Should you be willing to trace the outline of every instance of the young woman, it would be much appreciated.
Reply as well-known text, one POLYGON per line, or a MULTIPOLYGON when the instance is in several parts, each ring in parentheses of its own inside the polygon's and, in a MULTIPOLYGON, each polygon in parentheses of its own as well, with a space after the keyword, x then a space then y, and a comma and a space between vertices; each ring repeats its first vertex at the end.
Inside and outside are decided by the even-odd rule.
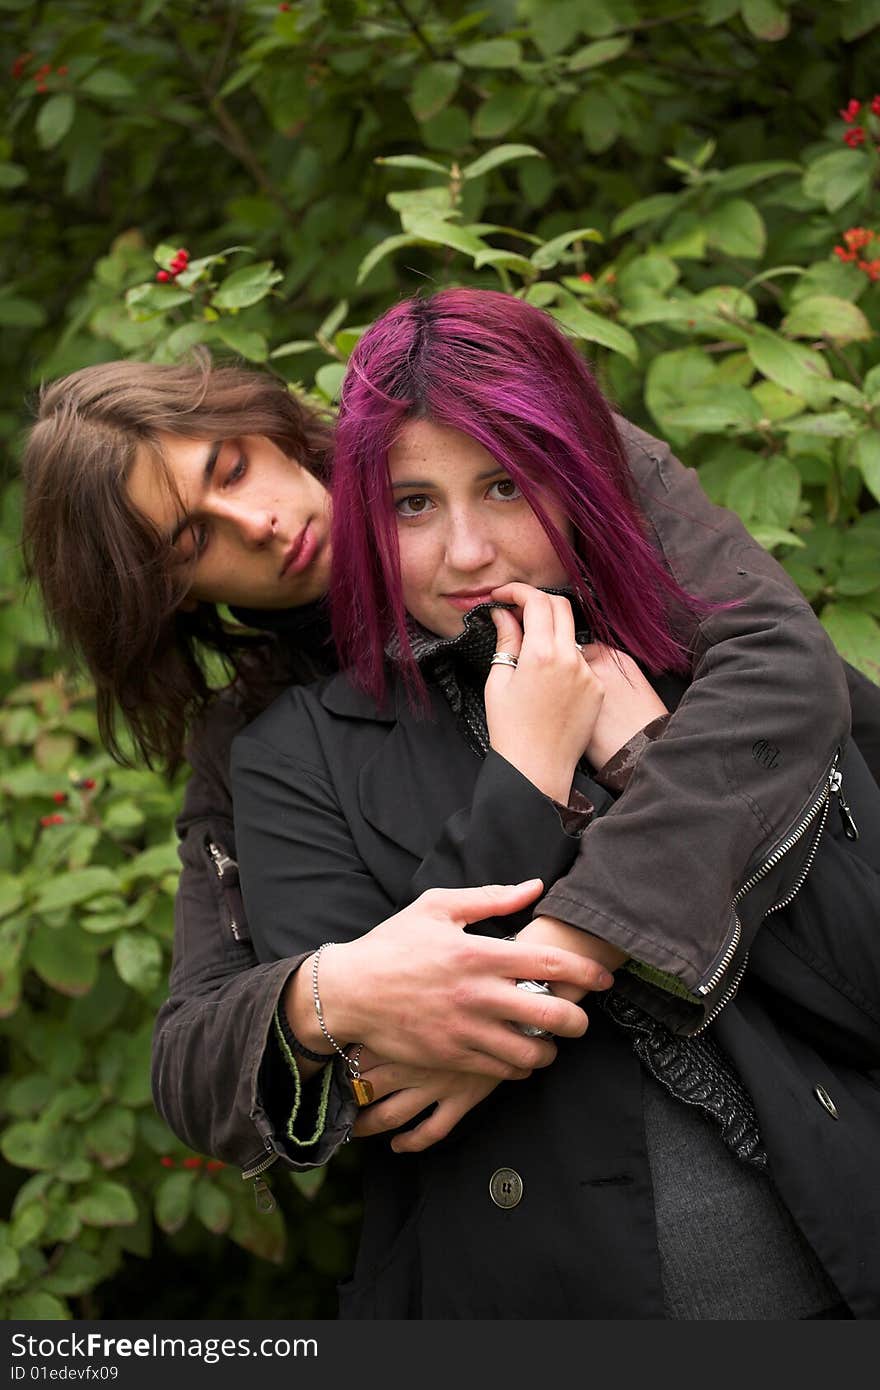
MULTIPOLYGON (((262 960, 314 952, 292 987, 282 1043, 295 1072, 349 1046, 388 1050, 374 1017, 376 993, 405 1017, 396 979, 408 969, 405 949, 371 973, 363 933, 424 888, 509 880, 511 865, 551 883, 576 853, 571 814, 584 818, 577 870, 540 905, 575 926, 538 919, 520 933, 624 968, 586 1034, 561 1041, 555 1062, 516 1087, 500 1087, 472 1062, 472 1077, 380 1064, 368 1072, 392 1098, 367 1109, 357 1128, 375 1134, 416 1119, 429 1104, 470 1114, 452 1131, 423 1118, 412 1132, 369 1146, 364 1239, 342 1312, 349 1317, 792 1317, 878 1313, 880 1294, 872 1154, 880 1136, 875 1087, 851 1065, 858 1040, 879 1061, 878 969, 866 968, 848 1010, 829 1006, 852 941, 819 945, 836 909, 865 942, 880 903, 877 791, 856 749, 845 757, 850 803, 868 827, 858 843, 851 813, 827 815, 844 766, 841 747, 824 748, 796 817, 771 826, 768 745, 790 758, 792 705, 768 707, 760 756, 747 723, 761 689, 725 710, 688 674, 680 634, 698 607, 662 569, 641 521, 615 425, 580 358, 547 319, 516 300, 486 292, 448 291, 394 308, 365 335, 352 359, 343 392, 334 468, 334 620, 344 674, 285 694, 233 745, 236 832, 248 918, 262 960), (596 748, 608 644, 628 651, 631 719, 619 712, 609 761, 596 748), (770 833, 749 873, 734 871, 728 819, 738 802, 770 833), (784 960, 796 954, 813 975, 786 998, 784 960), (680 1039, 661 1020, 689 1015, 709 1026, 695 1039, 680 1039), (827 1046, 820 1052, 802 1026, 813 1009, 827 1046), (661 930, 650 902, 671 893, 661 930), (661 716, 680 701, 679 726, 661 716), (517 620, 489 604, 514 604, 517 620), (652 694, 637 667, 653 672, 652 694)), ((735 600, 745 561, 716 577, 714 596, 735 600)), ((506 1017, 520 1021, 515 976, 508 979, 506 1017)), ((480 988, 465 960, 458 995, 480 988)), ((784 658, 784 633, 772 635, 769 659, 784 658)), ((731 622, 729 606, 703 620, 731 622)), ((508 922, 480 925, 501 936, 508 922)))
MULTIPOLYGON (((182 862, 171 998, 157 1024, 154 1077, 158 1107, 184 1140, 256 1174, 275 1161, 304 1167, 327 1156, 352 1123, 354 1106, 341 1062, 326 1095, 325 1126, 313 1145, 299 1146, 286 1132, 293 1090, 273 1028, 278 1004, 283 1021, 298 974, 296 957, 254 966, 236 883, 227 754, 232 735, 278 684, 334 666, 322 607, 309 602, 326 587, 328 552, 324 493, 314 487, 323 472, 328 430, 270 377, 202 363, 191 370, 121 362, 88 369, 45 390, 25 460, 27 554, 54 621, 95 676, 105 734, 112 746, 111 710, 121 707, 143 752, 171 762, 180 757, 185 723, 201 713, 189 750, 194 768, 180 825, 182 862), (198 658, 200 644, 221 648, 239 670, 235 693, 211 706, 198 658), (228 601, 272 636, 221 624, 215 604, 228 601)), ((783 708, 791 745, 762 786, 722 787, 732 873, 737 882, 801 809, 805 788, 846 729, 849 712, 820 627, 785 575, 729 514, 709 505, 694 478, 656 441, 618 420, 628 466, 657 549, 683 588, 735 606, 718 608, 683 629, 698 679, 667 733, 699 738, 691 710, 728 707, 745 745, 766 748, 777 706, 783 708)), ((392 953, 400 995, 376 987, 370 1031, 391 1059, 481 1068, 488 1076, 514 1076, 554 1056, 551 1043, 519 1036, 507 1027, 510 977, 579 971, 583 987, 599 979, 571 957, 461 934, 462 921, 522 905, 526 892, 495 893, 414 903, 373 939, 392 953), (403 979, 394 931, 419 944, 423 955, 403 979), (434 1008, 414 1015, 406 995, 415 986, 434 989, 434 1008), (463 952, 479 988, 464 998, 458 984, 463 952)), ((592 920, 593 875, 616 863, 621 880, 638 878, 660 936, 668 925, 725 933, 731 910, 716 897, 707 917, 702 897, 678 899, 638 866, 646 845, 611 842, 599 858, 578 859, 554 906, 562 918, 592 920)), ((675 774, 645 757, 637 770, 642 787, 682 799, 681 813, 693 828, 703 813, 683 794, 706 773, 706 794, 719 791, 715 766, 675 774)), ((703 996, 685 1001, 654 990, 655 1004, 687 1015, 686 1028, 704 1012, 703 996)), ((518 993, 515 1002, 520 1023, 542 1021, 541 997, 518 993)), ((583 1015, 562 1017, 556 1004, 555 1030, 583 1028, 583 1015)), ((853 688, 869 705, 875 690, 851 672, 853 688)), ((630 988, 652 988, 632 974, 630 988)))

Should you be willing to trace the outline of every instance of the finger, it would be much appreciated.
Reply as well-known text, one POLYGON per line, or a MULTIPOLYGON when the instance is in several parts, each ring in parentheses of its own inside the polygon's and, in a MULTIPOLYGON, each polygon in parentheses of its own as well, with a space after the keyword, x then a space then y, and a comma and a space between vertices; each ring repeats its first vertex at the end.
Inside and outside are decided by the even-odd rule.
POLYGON ((438 916, 445 916, 457 925, 462 927, 490 917, 514 913, 534 902, 543 890, 543 880, 532 878, 517 884, 503 885, 492 884, 479 887, 459 889, 428 889, 416 900, 422 907, 438 916))
POLYGON ((395 1136, 390 1145, 391 1149, 396 1153, 412 1153, 421 1152, 448 1136, 465 1113, 472 1107, 468 1104, 462 1104, 449 1101, 439 1103, 430 1116, 404 1134, 395 1136))
POLYGON ((553 619, 555 637, 561 643, 576 646, 574 614, 569 599, 561 595, 548 595, 553 619))
POLYGON ((369 1078, 376 1102, 397 1091, 428 1084, 430 1077, 430 1068, 414 1066, 406 1063, 390 1062, 383 1062, 371 1068, 360 1068, 361 1075, 369 1078))
POLYGON ((536 942, 532 944, 522 940, 513 942, 498 941, 499 950, 498 971, 508 979, 535 979, 552 984, 556 982, 571 984, 590 991, 600 991, 610 988, 614 982, 613 975, 597 960, 566 949, 536 942))
POLYGON ((357 1137, 366 1137, 396 1129, 410 1121, 436 1099, 436 1093, 429 1088, 411 1088, 394 1094, 378 1103, 374 1102, 359 1113, 352 1130, 357 1137))
MULTIPOLYGON (((511 610, 503 608, 494 608, 489 611, 497 633, 496 652, 504 652, 518 658, 521 649, 523 637, 523 630, 516 616, 511 610)), ((498 668, 492 667, 493 672, 498 668)))
POLYGON ((551 994, 545 995, 518 990, 514 987, 512 993, 514 997, 507 1007, 510 1021, 513 1026, 524 1025, 540 1028, 554 1036, 575 1038, 584 1035, 588 1026, 588 1016, 581 1006, 551 994))

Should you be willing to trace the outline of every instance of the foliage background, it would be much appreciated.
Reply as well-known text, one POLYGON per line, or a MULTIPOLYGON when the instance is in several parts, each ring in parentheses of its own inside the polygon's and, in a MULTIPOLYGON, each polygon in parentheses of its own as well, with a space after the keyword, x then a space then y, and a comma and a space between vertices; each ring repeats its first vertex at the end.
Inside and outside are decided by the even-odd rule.
POLYGON ((794 575, 844 653, 876 680, 880 674, 880 215, 878 211, 880 0, 485 0, 343 0, 84 3, 80 0, 0 0, 5 107, 0 145, 0 433, 5 441, 0 516, 0 787, 5 833, 0 844, 0 1033, 3 1037, 0 1310, 5 1317, 334 1316, 334 1282, 348 1270, 358 1210, 354 1157, 346 1154, 330 1173, 273 1180, 279 1209, 262 1216, 238 1174, 182 1149, 151 1109, 148 1084, 149 1034, 168 970, 176 860, 169 827, 182 790, 144 768, 117 768, 98 747, 90 688, 67 670, 19 576, 16 464, 27 401, 42 378, 124 355, 174 361, 198 342, 238 354, 331 401, 360 328, 397 297, 423 285, 463 282, 505 288, 549 309, 581 341, 622 412, 668 440, 794 575), (179 246, 191 254, 185 271, 169 269, 179 246))

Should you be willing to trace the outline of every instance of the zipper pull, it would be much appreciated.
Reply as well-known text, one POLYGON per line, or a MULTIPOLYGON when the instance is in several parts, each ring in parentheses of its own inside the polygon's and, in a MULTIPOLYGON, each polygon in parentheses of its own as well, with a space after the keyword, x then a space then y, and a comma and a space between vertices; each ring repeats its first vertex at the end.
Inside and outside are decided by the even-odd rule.
POLYGON ((267 1182, 261 1177, 257 1177, 254 1181, 254 1197, 257 1211, 262 1214, 268 1214, 274 1211, 276 1207, 274 1196, 267 1182))
POLYGON ((218 846, 213 842, 208 842, 207 849, 213 861, 217 875, 222 880, 228 867, 236 867, 236 861, 222 852, 218 846))
POLYGON ((830 789, 837 797, 840 816, 845 835, 850 841, 857 841, 859 837, 859 831, 852 815, 851 809, 844 796, 842 789, 842 773, 835 769, 830 778, 830 789))

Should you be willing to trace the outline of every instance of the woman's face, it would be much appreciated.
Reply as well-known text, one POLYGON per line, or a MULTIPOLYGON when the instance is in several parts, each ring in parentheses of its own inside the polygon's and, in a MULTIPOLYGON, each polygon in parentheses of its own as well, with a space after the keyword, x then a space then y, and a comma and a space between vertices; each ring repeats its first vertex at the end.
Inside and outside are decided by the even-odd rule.
POLYGON ((134 506, 172 540, 182 562, 192 562, 189 599, 277 610, 306 604, 325 595, 329 582, 330 556, 330 500, 321 482, 264 436, 245 436, 218 441, 196 440, 163 433, 158 440, 178 496, 171 491, 150 447, 141 445, 126 483, 129 497, 134 506))
MULTIPOLYGON (((481 444, 455 429, 421 420, 406 425, 389 452, 388 463, 396 513, 403 595, 407 611, 427 629, 441 636, 454 636, 463 629, 463 613, 488 599, 494 588, 517 580, 540 588, 567 584, 568 575, 543 527, 512 479, 481 444)), ((547 494, 541 500, 551 520, 565 538, 572 540, 572 526, 556 501, 547 494)))

